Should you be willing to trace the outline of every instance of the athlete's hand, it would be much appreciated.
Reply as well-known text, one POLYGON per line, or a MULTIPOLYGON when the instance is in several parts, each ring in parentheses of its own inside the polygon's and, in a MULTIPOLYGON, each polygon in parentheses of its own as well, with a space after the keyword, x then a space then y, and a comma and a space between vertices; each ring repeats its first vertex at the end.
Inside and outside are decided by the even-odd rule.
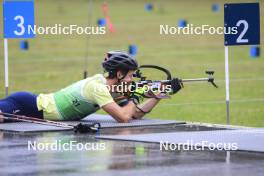
POLYGON ((131 100, 136 104, 141 104, 144 100, 144 94, 147 92, 148 88, 147 86, 144 86, 136 89, 132 92, 131 93, 129 99, 131 100))
POLYGON ((173 78, 171 81, 171 90, 170 94, 176 94, 182 87, 183 89, 183 85, 181 81, 177 78, 173 78))

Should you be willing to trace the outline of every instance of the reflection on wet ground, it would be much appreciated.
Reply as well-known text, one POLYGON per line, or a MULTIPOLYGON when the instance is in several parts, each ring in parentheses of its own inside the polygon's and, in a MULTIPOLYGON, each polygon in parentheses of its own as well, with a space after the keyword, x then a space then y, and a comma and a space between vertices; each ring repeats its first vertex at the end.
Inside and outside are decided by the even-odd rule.
MULTIPOLYGON (((219 151, 160 151, 159 144, 119 141, 95 140, 94 135, 80 134, 77 135, 72 132, 56 132, 34 133, 14 133, 0 132, 0 175, 12 174, 17 175, 112 175, 120 174, 125 175, 134 175, 138 174, 143 175, 174 175, 178 174, 185 175, 252 175, 263 175, 264 167, 264 154, 260 153, 231 151, 233 152, 219 151), (58 150, 28 150, 28 143, 33 142, 45 144, 50 143, 68 144, 72 141, 79 144, 89 144, 89 150, 82 150, 78 151, 76 148, 68 151, 58 150)), ((105 129, 101 131, 101 134, 133 134, 154 133, 178 131, 191 131, 212 130, 214 129, 202 126, 176 125, 168 125, 166 126, 105 129)))

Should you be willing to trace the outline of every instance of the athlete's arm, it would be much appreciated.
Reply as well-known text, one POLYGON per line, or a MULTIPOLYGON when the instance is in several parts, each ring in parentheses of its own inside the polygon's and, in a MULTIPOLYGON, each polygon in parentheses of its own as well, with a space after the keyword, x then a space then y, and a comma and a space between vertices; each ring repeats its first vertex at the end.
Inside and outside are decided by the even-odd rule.
POLYGON ((135 105, 132 101, 128 101, 130 102, 126 105, 122 107, 118 105, 118 104, 114 102, 106 104, 107 105, 102 106, 102 109, 108 113, 110 115, 116 120, 119 122, 123 123, 127 123, 134 115, 136 111, 136 109, 135 105))
POLYGON ((142 104, 137 106, 141 109, 138 109, 138 107, 133 115, 133 118, 140 119, 147 113, 149 112, 159 103, 160 99, 152 98, 149 99, 142 104))

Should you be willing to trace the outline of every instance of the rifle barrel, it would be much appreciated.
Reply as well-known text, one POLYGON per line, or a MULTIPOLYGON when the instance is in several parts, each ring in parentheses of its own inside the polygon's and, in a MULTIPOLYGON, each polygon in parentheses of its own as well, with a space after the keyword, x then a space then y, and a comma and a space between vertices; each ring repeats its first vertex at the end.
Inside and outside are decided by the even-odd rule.
POLYGON ((194 79, 183 79, 180 81, 185 82, 194 82, 203 81, 207 81, 210 79, 208 78, 196 78, 194 79))

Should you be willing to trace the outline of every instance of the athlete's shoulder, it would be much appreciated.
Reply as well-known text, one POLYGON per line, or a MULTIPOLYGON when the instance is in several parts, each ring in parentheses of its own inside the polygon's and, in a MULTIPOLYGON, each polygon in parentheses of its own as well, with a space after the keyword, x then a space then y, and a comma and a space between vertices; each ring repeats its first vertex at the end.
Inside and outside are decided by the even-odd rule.
POLYGON ((92 76, 87 78, 87 81, 101 83, 102 84, 106 84, 106 78, 101 74, 96 74, 92 76))
POLYGON ((105 87, 106 85, 106 78, 101 74, 97 74, 95 75, 94 75, 85 79, 85 86, 83 87, 96 87, 94 86, 105 87))
POLYGON ((95 93, 109 92, 109 90, 107 88, 106 82, 106 78, 101 74, 96 74, 96 75, 86 78, 85 83, 83 87, 83 91, 87 94, 87 93, 89 94, 93 93, 97 92, 95 93))
POLYGON ((89 100, 90 100, 101 107, 106 104, 113 102, 113 100, 108 88, 107 89, 106 78, 101 74, 97 74, 93 76, 88 78, 83 88, 83 95, 89 100))

